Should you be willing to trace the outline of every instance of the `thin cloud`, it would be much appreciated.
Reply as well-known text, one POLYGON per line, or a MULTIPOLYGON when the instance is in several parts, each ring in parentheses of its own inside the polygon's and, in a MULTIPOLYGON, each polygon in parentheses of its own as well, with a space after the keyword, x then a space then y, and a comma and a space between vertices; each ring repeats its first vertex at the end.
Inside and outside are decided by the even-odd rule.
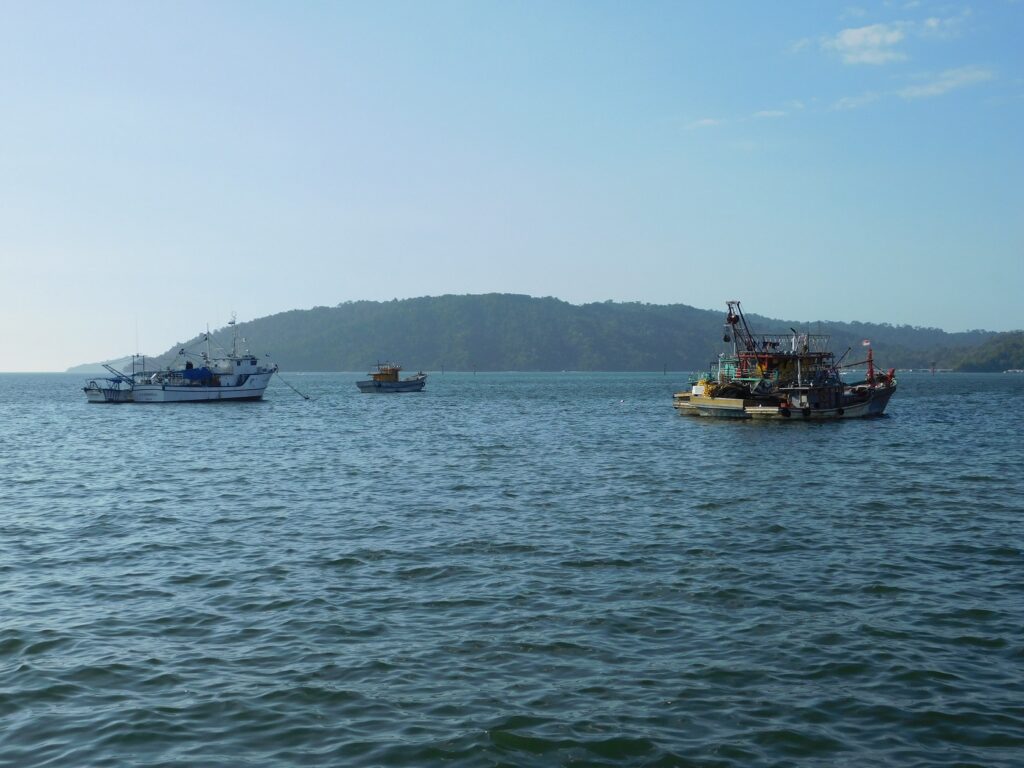
POLYGON ((728 125, 738 125, 757 120, 781 119, 790 116, 794 111, 804 109, 804 104, 796 99, 786 103, 779 108, 759 110, 744 116, 736 116, 725 118, 717 118, 707 117, 692 121, 683 126, 687 130, 708 129, 728 125))
POLYGON ((858 96, 845 97, 838 100, 831 106, 833 110, 843 111, 857 109, 861 108, 876 101, 880 98, 880 94, 873 92, 867 92, 858 96))
POLYGON ((960 34, 960 28, 972 14, 969 8, 962 11, 959 15, 944 18, 930 17, 921 22, 916 31, 921 36, 926 38, 945 39, 956 37, 960 34))
POLYGON ((906 59, 907 55, 898 48, 909 36, 925 39, 940 40, 950 39, 959 36, 962 27, 972 15, 971 8, 966 8, 958 14, 946 17, 930 16, 922 21, 896 21, 843 29, 834 36, 821 38, 820 46, 823 50, 837 52, 846 64, 865 64, 878 65, 906 59))
POLYGON ((789 46, 789 52, 794 54, 799 53, 809 48, 812 43, 812 39, 804 37, 794 42, 789 46))
POLYGON ((991 80, 995 77, 995 73, 990 70, 979 67, 964 67, 945 71, 926 82, 899 90, 897 94, 905 99, 914 99, 936 97, 957 89, 974 85, 991 80))
POLYGON ((708 128, 720 125, 724 122, 723 120, 714 118, 703 118, 690 123, 685 127, 688 129, 693 129, 708 128))
POLYGON ((896 50, 896 46, 904 40, 906 36, 902 23, 897 22, 893 24, 875 24, 862 27, 843 29, 836 36, 822 40, 821 45, 822 49, 836 51, 846 63, 879 65, 906 58, 905 54, 896 50))
POLYGON ((951 69, 925 79, 918 83, 896 91, 876 92, 866 92, 860 95, 841 98, 832 104, 831 109, 841 111, 859 109, 879 100, 884 97, 899 96, 906 100, 910 100, 940 96, 954 90, 979 84, 996 78, 994 72, 985 68, 972 66, 955 69, 951 69))
POLYGON ((739 139, 728 142, 728 147, 738 152, 751 153, 760 150, 763 145, 757 141, 749 139, 739 139))

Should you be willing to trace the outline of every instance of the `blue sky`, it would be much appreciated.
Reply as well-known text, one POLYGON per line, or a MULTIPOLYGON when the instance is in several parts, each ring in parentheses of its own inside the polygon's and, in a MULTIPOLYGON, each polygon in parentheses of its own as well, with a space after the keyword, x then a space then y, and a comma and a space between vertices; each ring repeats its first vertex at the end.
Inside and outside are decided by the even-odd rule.
POLYGON ((576 303, 610 299, 718 308, 738 297, 749 312, 798 320, 859 320, 963 329, 1024 328, 1024 45, 1024 2, 971 4, 913 1, 858 4, 649 2, 177 3, 3 3, 0 12, 0 370, 55 370, 136 350, 156 354, 237 312, 240 320, 348 300, 499 291, 558 297, 576 303))

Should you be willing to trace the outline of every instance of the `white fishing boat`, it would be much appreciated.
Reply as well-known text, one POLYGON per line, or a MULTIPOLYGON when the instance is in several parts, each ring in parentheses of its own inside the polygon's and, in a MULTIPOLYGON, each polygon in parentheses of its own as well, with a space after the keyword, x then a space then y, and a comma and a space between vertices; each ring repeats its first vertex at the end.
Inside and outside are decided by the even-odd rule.
POLYGON ((232 349, 214 357, 211 335, 208 331, 201 340, 206 349, 197 354, 181 348, 176 364, 160 371, 135 374, 132 386, 132 400, 137 403, 195 402, 260 400, 278 366, 273 364, 265 364, 247 350, 239 353, 237 331, 234 318, 228 323, 232 330, 232 349))

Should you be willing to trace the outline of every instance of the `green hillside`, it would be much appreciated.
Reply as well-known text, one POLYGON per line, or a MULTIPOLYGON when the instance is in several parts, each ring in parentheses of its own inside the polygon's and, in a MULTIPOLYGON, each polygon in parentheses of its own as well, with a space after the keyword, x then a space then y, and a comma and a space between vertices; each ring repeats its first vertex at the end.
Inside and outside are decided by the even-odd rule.
POLYGON ((992 372, 1013 369, 1019 370, 1024 369, 1024 331, 1015 331, 995 335, 976 348, 964 353, 955 366, 957 370, 975 372, 992 372))
MULTIPOLYGON (((440 370, 590 370, 692 370, 705 367, 722 349, 723 311, 702 310, 687 306, 608 302, 574 305, 557 299, 505 294, 433 296, 386 302, 357 301, 336 306, 290 311, 239 324, 239 331, 255 353, 267 354, 285 370, 330 371, 363 371, 378 360, 397 359, 408 369, 440 370)), ((755 333, 788 332, 789 328, 832 334, 832 349, 839 355, 852 346, 847 362, 859 359, 862 339, 871 339, 877 360, 883 366, 924 367, 933 362, 949 368, 967 352, 995 335, 984 331, 951 334, 938 329, 865 323, 808 322, 747 316, 755 333)), ((228 331, 221 329, 214 336, 223 346, 230 346, 228 331)), ((159 360, 168 362, 176 350, 169 350, 159 360)))

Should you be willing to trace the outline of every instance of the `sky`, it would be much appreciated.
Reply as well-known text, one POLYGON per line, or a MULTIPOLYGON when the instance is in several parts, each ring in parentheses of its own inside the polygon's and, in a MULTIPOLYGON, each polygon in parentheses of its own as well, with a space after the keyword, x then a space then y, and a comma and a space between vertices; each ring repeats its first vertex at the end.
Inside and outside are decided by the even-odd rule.
POLYGON ((429 295, 501 292, 557 297, 576 304, 613 299, 723 309, 725 300, 740 299, 747 312, 792 320, 885 322, 956 330, 1024 327, 1024 2, 947 3, 922 0, 852 4, 819 2, 344 2, 6 2, 0 3, 0 371, 46 371, 138 352, 156 355, 204 330, 292 309, 429 295))

